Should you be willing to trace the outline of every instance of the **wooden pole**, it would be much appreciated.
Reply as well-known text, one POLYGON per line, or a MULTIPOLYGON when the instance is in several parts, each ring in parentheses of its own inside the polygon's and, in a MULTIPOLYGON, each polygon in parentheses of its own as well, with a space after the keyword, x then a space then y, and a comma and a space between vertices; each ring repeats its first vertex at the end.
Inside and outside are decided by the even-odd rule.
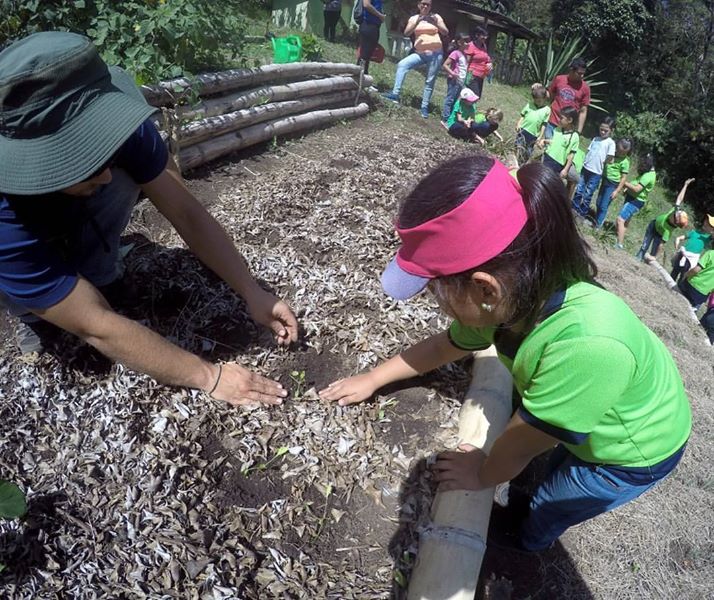
POLYGON ((198 75, 192 78, 183 77, 150 85, 144 85, 140 88, 147 102, 154 106, 171 105, 188 90, 201 96, 215 95, 242 88, 257 86, 268 82, 273 83, 301 79, 313 76, 347 75, 358 76, 361 68, 357 65, 345 63, 328 63, 307 62, 303 63, 273 64, 251 69, 236 69, 198 75))
MULTIPOLYGON (((298 82, 281 85, 264 87, 241 92, 214 99, 208 99, 195 106, 176 108, 180 118, 191 120, 210 117, 251 107, 256 105, 285 100, 293 100, 309 96, 347 90, 358 91, 358 83, 350 76, 336 76, 330 78, 298 82)), ((374 80, 369 76, 364 76, 364 86, 370 86, 374 80)))
POLYGON ((262 123, 233 132, 222 135, 210 140, 190 146, 179 153, 181 170, 192 168, 239 149, 275 138, 307 129, 311 129, 343 119, 355 118, 367 114, 370 109, 365 102, 355 107, 320 110, 262 123))
POLYGON ((319 107, 336 106, 340 104, 352 103, 355 94, 351 91, 343 91, 330 94, 313 96, 302 99, 271 103, 261 105, 197 121, 191 122, 179 128, 178 137, 180 147, 184 148, 213 137, 280 117, 301 112, 307 112, 319 107))
MULTIPOLYGON (((411 578, 408 593, 408 600, 473 600, 485 549, 494 489, 490 488, 478 492, 458 490, 437 493, 432 506, 432 522, 420 536, 419 552, 411 578)), ((495 350, 492 346, 487 350, 476 353, 472 381, 460 413, 459 436, 462 443, 468 443, 488 453, 497 437, 502 433, 511 416, 512 377, 497 357, 495 350)))

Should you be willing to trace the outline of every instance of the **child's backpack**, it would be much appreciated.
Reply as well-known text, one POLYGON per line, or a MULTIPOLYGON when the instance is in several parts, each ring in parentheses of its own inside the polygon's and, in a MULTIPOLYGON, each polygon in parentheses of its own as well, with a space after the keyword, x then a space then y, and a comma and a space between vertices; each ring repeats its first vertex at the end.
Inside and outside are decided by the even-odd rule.
POLYGON ((356 24, 361 24, 363 17, 364 9, 363 4, 363 0, 355 0, 352 13, 353 19, 356 24))

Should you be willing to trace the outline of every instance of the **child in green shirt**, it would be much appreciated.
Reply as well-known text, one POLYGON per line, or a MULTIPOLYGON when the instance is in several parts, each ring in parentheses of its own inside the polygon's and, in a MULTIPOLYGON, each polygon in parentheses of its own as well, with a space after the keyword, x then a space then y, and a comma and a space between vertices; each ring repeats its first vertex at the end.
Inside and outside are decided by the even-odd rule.
POLYGON ((596 228, 601 228, 605 221, 610 203, 620 194, 624 187, 630 167, 630 161, 629 156, 632 146, 632 142, 626 138, 620 138, 616 143, 616 151, 614 161, 606 165, 604 174, 596 203, 597 208, 596 223, 596 228))
POLYGON ((545 125, 550 117, 551 110, 547 102, 547 89, 543 86, 532 86, 532 102, 530 102, 522 109, 520 118, 516 126, 516 138, 515 143, 520 155, 519 159, 524 162, 530 159, 533 152, 534 146, 544 136, 545 125))
POLYGON ((652 154, 648 153, 641 158, 638 166, 638 170, 640 174, 633 182, 625 182, 623 187, 627 190, 626 195, 625 202, 616 220, 617 232, 617 241, 615 245, 616 248, 622 249, 624 239, 630 219, 644 206, 656 182, 656 176, 654 158, 652 154))
POLYGON ((712 234, 714 234, 714 216, 706 215, 700 227, 684 235, 680 236, 675 239, 675 248, 678 250, 672 260, 672 270, 670 274, 676 282, 695 265, 697 265, 699 258, 704 251, 711 248, 712 244, 712 234))
POLYGON ((658 216, 648 224, 641 247, 636 256, 642 261, 645 261, 646 257, 656 259, 659 253, 662 242, 666 243, 670 237, 673 230, 679 227, 683 228, 687 226, 688 222, 688 217, 687 213, 680 209, 688 187, 695 179, 691 178, 686 180, 676 199, 675 207, 671 210, 658 216), (651 246, 651 253, 648 253, 651 246))
POLYGON ((543 165, 559 174, 560 178, 570 183, 577 183, 579 177, 573 166, 573 160, 579 146, 579 136, 574 127, 579 114, 575 107, 567 107, 561 110, 560 125, 555 130, 552 139, 542 139, 537 142, 539 147, 547 146, 543 161, 543 165))
POLYGON ((678 285, 679 290, 687 299, 695 310, 705 301, 709 295, 714 292, 714 250, 709 250, 700 257, 698 264, 687 273, 680 281, 678 285))

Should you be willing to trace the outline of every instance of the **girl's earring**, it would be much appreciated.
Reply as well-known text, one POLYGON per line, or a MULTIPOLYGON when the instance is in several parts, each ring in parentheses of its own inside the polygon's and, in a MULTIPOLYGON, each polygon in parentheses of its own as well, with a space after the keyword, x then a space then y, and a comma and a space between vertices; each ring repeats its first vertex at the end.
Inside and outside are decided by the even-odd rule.
POLYGON ((480 307, 488 312, 492 312, 494 307, 493 306, 493 305, 485 303, 482 303, 480 307))

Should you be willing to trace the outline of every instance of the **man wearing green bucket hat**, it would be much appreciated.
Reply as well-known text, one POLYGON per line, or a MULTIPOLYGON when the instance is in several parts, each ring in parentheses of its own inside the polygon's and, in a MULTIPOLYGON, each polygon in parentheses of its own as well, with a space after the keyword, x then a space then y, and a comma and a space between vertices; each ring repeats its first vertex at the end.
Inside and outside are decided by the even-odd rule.
POLYGON ((131 78, 119 68, 107 67, 88 38, 65 32, 43 32, 17 41, 0 53, 0 303, 19 319, 18 338, 24 351, 42 351, 39 327, 47 322, 79 336, 107 356, 167 384, 197 388, 233 404, 255 403, 278 404, 287 393, 279 383, 262 377, 234 363, 214 365, 175 346, 147 328, 114 312, 99 290, 119 279, 119 240, 141 191, 172 224, 194 253, 245 300, 254 320, 273 329, 279 344, 286 346, 297 339, 297 322, 289 306, 258 286, 228 235, 183 184, 154 125, 146 119, 156 110, 147 105, 131 78))

